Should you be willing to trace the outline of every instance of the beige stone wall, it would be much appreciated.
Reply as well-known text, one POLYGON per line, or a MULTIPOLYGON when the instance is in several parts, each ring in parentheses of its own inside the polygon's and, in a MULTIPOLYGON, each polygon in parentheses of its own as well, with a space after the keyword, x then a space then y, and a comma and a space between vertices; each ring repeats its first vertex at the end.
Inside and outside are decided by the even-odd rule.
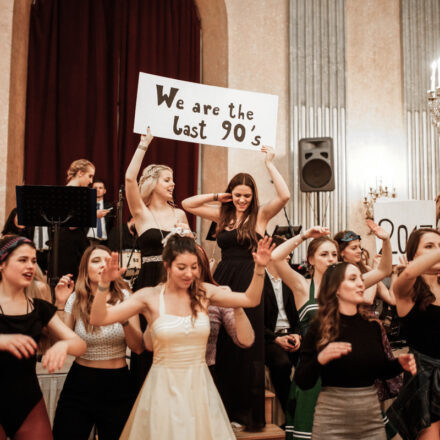
MULTIPOLYGON (((396 187, 398 196, 405 198, 407 194, 407 175, 406 142, 403 102, 403 81, 401 53, 400 0, 348 0, 346 11, 346 68, 347 90, 347 162, 349 227, 361 233, 367 230, 360 214, 360 200, 370 186, 375 186, 376 180, 382 179, 385 185, 396 187)), ((372 239, 367 245, 371 249, 373 245, 372 239)))

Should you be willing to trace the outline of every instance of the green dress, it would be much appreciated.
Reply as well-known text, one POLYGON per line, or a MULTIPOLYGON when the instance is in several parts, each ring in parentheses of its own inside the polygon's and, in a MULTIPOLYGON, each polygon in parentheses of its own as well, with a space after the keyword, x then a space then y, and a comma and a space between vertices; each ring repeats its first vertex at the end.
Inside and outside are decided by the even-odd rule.
MULTIPOLYGON (((292 382, 287 403, 286 418, 286 440, 298 440, 311 439, 314 411, 316 403, 321 387, 321 381, 319 378, 314 387, 308 390, 302 390, 296 385, 294 379, 292 382)), ((309 293, 309 299, 298 311, 300 328, 302 337, 304 337, 312 320, 315 316, 318 310, 318 305, 315 298, 315 291, 314 282, 312 278, 309 293)))

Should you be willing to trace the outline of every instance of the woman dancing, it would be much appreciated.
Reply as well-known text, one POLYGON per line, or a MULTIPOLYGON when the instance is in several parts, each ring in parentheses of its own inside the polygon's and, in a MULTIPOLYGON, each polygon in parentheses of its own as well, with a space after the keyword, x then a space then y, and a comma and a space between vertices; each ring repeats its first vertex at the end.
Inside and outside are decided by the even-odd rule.
POLYGON ((388 417, 403 439, 434 440, 440 439, 440 336, 440 285, 438 279, 440 272, 440 232, 434 229, 419 229, 411 233, 406 246, 406 254, 409 263, 393 284, 393 288, 396 299, 397 312, 400 319, 402 332, 416 358, 418 370, 417 376, 410 378, 405 384, 399 395, 387 413, 388 417))
MULTIPOLYGON (((268 222, 283 208, 290 198, 288 187, 273 162, 275 155, 272 148, 263 146, 262 150, 265 154, 265 164, 277 194, 265 205, 259 206, 257 188, 254 179, 248 173, 239 173, 230 180, 225 193, 197 195, 182 201, 183 208, 191 213, 213 221, 217 223, 216 238, 222 252, 222 258, 214 274, 214 279, 221 285, 227 285, 234 291, 245 291, 251 280, 254 264, 252 257, 252 249, 255 249, 258 239, 264 236, 268 222), (222 206, 209 206, 212 201, 220 201, 222 206)), ((249 430, 259 430, 265 426, 264 339, 264 308, 262 302, 256 307, 245 311, 255 331, 255 342, 251 348, 244 350, 236 346, 230 337, 222 328, 218 340, 215 373, 217 386, 231 420, 245 426, 249 430)))
MULTIPOLYGON (((126 171, 125 180, 125 189, 129 210, 134 219, 134 223, 138 236, 136 248, 141 250, 142 262, 141 270, 134 285, 134 291, 146 287, 156 286, 159 282, 162 274, 162 252, 163 248, 162 241, 172 228, 179 224, 189 224, 184 211, 175 207, 173 201, 174 182, 172 169, 164 165, 149 165, 143 171, 138 184, 137 179, 144 157, 153 138, 149 126, 146 135, 141 135, 141 140, 126 171)), ((139 355, 133 353, 131 357, 130 370, 134 378, 137 391, 141 388, 152 362, 152 354, 146 351, 139 355)), ((146 322, 141 314, 141 328, 144 332, 146 326, 146 322)))
MULTIPOLYGON (((57 304, 58 310, 64 310, 63 318, 65 323, 87 342, 87 351, 75 360, 68 374, 62 390, 56 411, 53 430, 55 440, 87 440, 94 424, 100 439, 105 440, 118 439, 129 415, 135 396, 126 361, 127 346, 132 350, 139 353, 144 350, 138 316, 107 326, 95 327, 90 324, 90 307, 97 290, 106 261, 111 252, 106 246, 95 245, 87 248, 81 260, 77 282, 73 293, 73 282, 69 276, 62 276, 56 288, 57 304)), ((125 282, 122 278, 113 279, 105 301, 109 305, 115 305, 127 299, 130 295, 125 282)))
MULTIPOLYGON (((322 278, 329 265, 336 263, 338 259, 338 244, 327 236, 330 234, 328 228, 316 226, 302 234, 291 238, 274 250, 271 258, 275 261, 278 272, 283 281, 293 292, 300 322, 301 333, 304 338, 312 320, 316 315, 318 308, 318 293, 322 278), (311 278, 307 279, 292 269, 286 261, 286 257, 304 241, 309 238, 313 238, 308 247, 306 259, 310 269, 311 278)), ((295 440, 311 438, 315 405, 321 386, 319 379, 311 389, 303 390, 296 386, 295 381, 292 382, 286 412, 286 440, 295 440)), ((383 230, 373 223, 367 223, 371 230, 384 241, 384 258, 377 270, 369 274, 365 282, 368 287, 386 276, 391 269, 391 247, 388 236, 383 230)))
POLYGON ((144 288, 137 292, 126 301, 112 308, 106 308, 105 297, 111 280, 118 277, 121 272, 118 267, 117 254, 114 254, 103 272, 99 289, 92 306, 91 321, 94 325, 107 325, 113 322, 122 321, 138 313, 143 313, 151 327, 154 356, 153 365, 133 408, 121 439, 190 439, 194 440, 235 439, 223 406, 205 362, 206 343, 210 332, 210 327, 207 309, 210 304, 228 307, 253 307, 260 302, 264 278, 264 268, 271 256, 270 239, 264 238, 259 242, 257 251, 254 255, 255 267, 251 283, 245 293, 226 292, 223 288, 199 281, 199 273, 196 244, 193 239, 174 234, 169 236, 162 255, 166 272, 166 281, 153 288, 144 288))
POLYGON ((32 283, 36 268, 36 251, 33 242, 23 237, 11 235, 0 240, 0 387, 1 391, 0 406, 0 439, 4 440, 8 437, 14 440, 29 440, 52 439, 50 423, 36 373, 36 357, 37 345, 44 329, 57 341, 45 354, 42 361, 43 366, 51 373, 61 368, 68 354, 79 356, 85 352, 86 344, 56 316, 56 307, 46 301, 36 298, 32 299, 28 298, 28 289, 32 283))
POLYGON ((375 321, 370 321, 358 313, 358 306, 363 303, 363 296, 365 287, 361 272, 357 266, 344 262, 329 266, 323 277, 318 296, 319 308, 318 315, 311 325, 304 339, 298 367, 295 373, 295 381, 298 386, 304 389, 312 388, 320 376, 322 385, 315 410, 312 439, 338 440, 360 438, 364 440, 386 440, 386 434, 376 389, 373 384, 376 378, 386 379, 395 376, 404 369, 414 375, 417 370, 413 354, 404 354, 393 360, 388 360, 384 352, 379 324, 375 321))

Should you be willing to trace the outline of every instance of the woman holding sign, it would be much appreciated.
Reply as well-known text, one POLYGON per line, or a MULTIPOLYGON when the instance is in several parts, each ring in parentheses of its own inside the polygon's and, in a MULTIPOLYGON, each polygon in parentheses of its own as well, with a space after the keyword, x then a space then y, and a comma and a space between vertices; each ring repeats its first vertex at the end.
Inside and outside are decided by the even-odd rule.
POLYGON ((418 370, 417 376, 409 379, 387 414, 390 420, 404 440, 416 438, 420 440, 435 439, 440 439, 440 288, 439 280, 440 268, 440 232, 434 229, 418 229, 411 233, 406 246, 406 253, 409 263, 397 278, 393 285, 398 315, 401 319, 402 331, 407 340, 408 344, 416 359, 418 370))
MULTIPOLYGON (((136 247, 141 250, 142 260, 142 267, 134 286, 134 290, 154 286, 159 283, 162 272, 162 252, 163 248, 162 241, 172 228, 181 223, 188 224, 185 213, 180 209, 175 208, 173 201, 174 182, 172 169, 164 165, 151 164, 144 169, 138 183, 137 178, 147 150, 153 138, 149 126, 146 135, 141 135, 140 142, 126 171, 125 180, 125 188, 127 201, 130 212, 134 219, 135 226, 138 236, 136 247)), ((142 385, 152 362, 152 354, 145 350, 141 355, 132 354, 130 370, 133 375, 138 391, 142 385)), ((142 331, 146 329, 146 320, 140 315, 142 331)))
MULTIPOLYGON (((268 222, 285 206, 290 197, 288 187, 273 162, 275 154, 272 148, 263 146, 261 150, 265 155, 265 162, 269 175, 275 186, 276 196, 267 204, 259 206, 257 188, 254 179, 248 173, 239 173, 230 180, 225 193, 196 195, 183 201, 182 206, 189 212, 217 223, 216 237, 218 244, 222 250, 222 258, 214 274, 214 279, 221 285, 227 285, 234 291, 244 292, 251 281, 254 268, 252 253, 255 249, 259 238, 264 236, 268 222), (220 206, 212 206, 211 202, 220 202, 220 206)), ((265 426, 264 400, 265 396, 264 369, 264 312, 263 303, 258 306, 245 311, 255 331, 255 344, 250 348, 245 350, 236 346, 230 337, 222 328, 219 334, 215 372, 215 379, 227 411, 231 420, 247 427, 248 430, 258 430, 265 426)))

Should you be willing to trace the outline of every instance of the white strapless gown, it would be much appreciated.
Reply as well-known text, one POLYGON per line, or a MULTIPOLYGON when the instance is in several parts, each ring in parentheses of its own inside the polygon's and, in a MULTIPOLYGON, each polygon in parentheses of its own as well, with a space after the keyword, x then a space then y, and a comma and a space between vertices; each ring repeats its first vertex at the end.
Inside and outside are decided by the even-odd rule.
POLYGON ((210 323, 208 315, 199 311, 196 321, 192 322, 191 316, 182 317, 166 314, 163 296, 164 288, 160 294, 160 315, 152 325, 152 334, 154 354, 153 364, 133 407, 120 439, 143 440, 235 440, 235 436, 231 428, 229 420, 220 397, 205 361, 206 344, 210 331, 210 323))

